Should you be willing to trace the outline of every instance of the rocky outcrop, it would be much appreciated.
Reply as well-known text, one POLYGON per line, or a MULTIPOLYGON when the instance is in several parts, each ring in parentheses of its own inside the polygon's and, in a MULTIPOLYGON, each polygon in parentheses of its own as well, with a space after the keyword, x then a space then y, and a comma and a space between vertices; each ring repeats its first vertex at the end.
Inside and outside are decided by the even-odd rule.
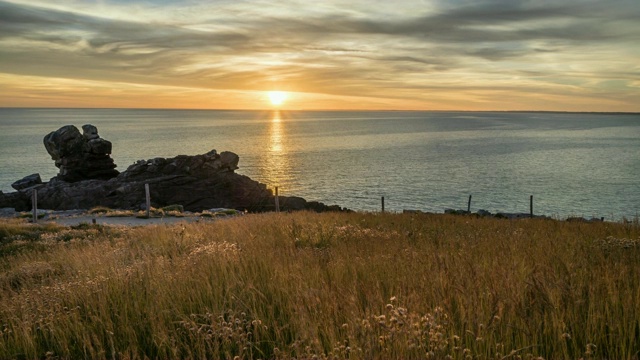
MULTIPOLYGON (((182 155, 171 158, 158 158, 138 161, 114 177, 112 172, 115 165, 97 166, 91 162, 102 158, 111 152, 111 143, 97 137, 97 128, 84 125, 84 136, 73 126, 66 126, 48 135, 44 140, 47 150, 60 168, 60 174, 46 183, 33 186, 25 186, 33 183, 23 179, 24 187, 13 193, 0 194, 0 208, 9 207, 21 211, 30 210, 32 192, 37 190, 38 208, 58 210, 87 209, 97 206, 106 206, 112 208, 137 210, 146 208, 145 184, 149 184, 151 205, 157 208, 175 204, 182 205, 186 211, 200 211, 213 208, 228 208, 253 212, 272 211, 276 208, 274 195, 265 185, 235 172, 238 168, 239 158, 235 153, 211 151, 205 154, 190 156, 182 155)), ((346 210, 336 206, 330 206, 317 202, 307 202, 304 198, 279 196, 279 204, 282 211, 298 210, 329 211, 346 210)), ((34 182, 36 174, 30 176, 34 182)))
POLYGON ((18 211, 24 211, 31 209, 30 197, 29 199, 30 193, 17 191, 19 192, 4 193, 0 190, 0 208, 12 208, 18 211))
POLYGON ((42 184, 41 176, 37 173, 25 177, 22 179, 18 180, 11 184, 12 187, 16 190, 24 190, 29 189, 35 186, 38 186, 42 184))
POLYGON ((99 137, 97 129, 95 126, 88 124, 81 127, 83 131, 82 135, 75 126, 71 125, 64 126, 56 131, 52 132, 43 138, 44 146, 51 157, 55 162, 55 166, 60 169, 58 178, 67 182, 73 182, 91 179, 102 179, 104 180, 116 177, 119 173, 113 160, 110 156, 112 149, 112 143, 99 137))
POLYGON ((474 213, 464 210, 449 209, 445 209, 444 212, 445 214, 456 215, 469 215, 481 217, 492 217, 504 219, 525 219, 529 218, 544 219, 550 219, 550 217, 543 215, 533 215, 533 216, 529 213, 511 213, 499 212, 494 214, 486 210, 481 209, 474 213))

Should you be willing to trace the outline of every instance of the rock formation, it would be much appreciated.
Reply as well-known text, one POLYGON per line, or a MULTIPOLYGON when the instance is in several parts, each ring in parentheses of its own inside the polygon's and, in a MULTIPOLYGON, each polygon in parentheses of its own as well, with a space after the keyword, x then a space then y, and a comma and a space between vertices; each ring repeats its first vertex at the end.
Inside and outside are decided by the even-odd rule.
POLYGON ((22 179, 18 180, 11 184, 11 185, 14 189, 19 191, 22 190, 27 190, 32 188, 35 186, 39 186, 43 183, 41 179, 40 174, 36 173, 25 177, 22 179))
POLYGON ((110 156, 112 148, 112 143, 99 137, 96 126, 88 124, 81 127, 83 131, 82 135, 75 126, 71 125, 64 126, 56 131, 52 132, 44 137, 44 145, 55 164, 60 170, 58 176, 59 179, 70 182, 92 179, 102 179, 104 180, 116 177, 119 173, 113 160, 110 156))
MULTIPOLYGON (((192 156, 182 155, 172 158, 158 158, 138 161, 113 178, 113 168, 105 159, 111 151, 111 143, 98 137, 96 127, 84 125, 85 134, 78 136, 79 132, 74 126, 66 126, 46 136, 44 141, 47 150, 60 168, 60 174, 47 183, 23 188, 17 192, 5 194, 0 193, 0 208, 11 207, 19 211, 29 210, 31 206, 30 197, 33 190, 38 191, 38 208, 58 210, 87 209, 97 206, 106 206, 111 208, 136 210, 145 208, 145 184, 149 184, 151 204, 155 208, 174 204, 181 205, 188 211, 200 211, 212 208, 229 208, 254 212, 275 210, 275 200, 271 191, 263 184, 234 172, 238 168, 239 156, 231 152, 217 153, 215 149, 205 154, 192 156), (97 159, 103 165, 97 166, 90 161, 97 159)), ((335 211, 342 210, 339 206, 328 206, 318 202, 307 202, 304 198, 279 196, 280 209, 284 211, 293 210, 335 211)), ((33 184, 23 178, 25 184, 33 184)))

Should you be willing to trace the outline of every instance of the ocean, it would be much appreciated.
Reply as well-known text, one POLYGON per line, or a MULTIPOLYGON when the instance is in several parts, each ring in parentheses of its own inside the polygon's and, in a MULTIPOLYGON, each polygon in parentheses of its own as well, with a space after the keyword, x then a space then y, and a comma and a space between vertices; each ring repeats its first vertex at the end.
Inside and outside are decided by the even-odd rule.
POLYGON ((240 158, 238 172, 273 187, 278 186, 281 195, 298 196, 361 211, 379 211, 383 195, 386 211, 400 211, 405 209, 440 212, 447 208, 466 209, 468 198, 472 194, 471 211, 482 209, 494 212, 528 212, 530 195, 534 198, 534 213, 561 218, 572 216, 595 217, 614 221, 638 216, 640 209, 640 114, 543 113, 529 112, 433 112, 277 111, 153 110, 110 109, 0 109, 0 191, 12 192, 11 183, 33 173, 39 173, 44 181, 56 175, 57 169, 43 146, 43 136, 65 125, 95 124, 101 137, 113 143, 113 157, 121 172, 139 159, 202 154, 211 150, 236 152, 240 158))

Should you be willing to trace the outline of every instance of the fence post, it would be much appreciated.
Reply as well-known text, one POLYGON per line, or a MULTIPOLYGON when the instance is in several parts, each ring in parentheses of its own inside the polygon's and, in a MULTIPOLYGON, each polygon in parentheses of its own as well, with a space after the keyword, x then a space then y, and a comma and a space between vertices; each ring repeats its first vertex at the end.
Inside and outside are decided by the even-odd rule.
POLYGON ((468 202, 467 213, 470 213, 471 202, 472 196, 473 195, 469 195, 468 202))
POLYGON ((146 217, 149 218, 150 216, 150 195, 149 184, 147 183, 145 183, 145 187, 146 205, 146 217))
POLYGON ((381 198, 381 212, 384 213, 385 211, 385 199, 383 195, 381 198))
POLYGON ((32 192, 32 221, 33 223, 37 223, 38 221, 37 206, 37 189, 34 188, 32 192))
POLYGON ((533 214, 533 195, 530 195, 530 216, 532 219, 534 215, 533 214))
POLYGON ((275 190, 275 210, 276 212, 280 212, 279 199, 278 188, 276 185, 275 190))

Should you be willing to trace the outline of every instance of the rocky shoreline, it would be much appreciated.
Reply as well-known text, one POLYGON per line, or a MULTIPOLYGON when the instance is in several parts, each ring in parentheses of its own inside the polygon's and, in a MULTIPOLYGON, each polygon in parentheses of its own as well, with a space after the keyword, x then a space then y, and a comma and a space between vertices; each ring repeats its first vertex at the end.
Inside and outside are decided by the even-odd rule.
MULTIPOLYGON (((528 219, 532 218, 537 219, 558 220, 559 219, 544 215, 533 215, 530 213, 512 213, 502 212, 492 213, 486 210, 481 209, 476 212, 471 212, 466 210, 456 209, 445 209, 444 214, 454 215, 495 218, 500 219, 528 219)), ((599 218, 569 217, 563 220, 565 221, 574 222, 605 222, 604 217, 599 218)), ((403 213, 432 214, 432 213, 425 212, 418 210, 403 210, 403 213)))
MULTIPOLYGON (((45 183, 37 173, 15 181, 11 186, 17 191, 8 193, 0 192, 0 217, 17 217, 22 212, 32 210, 32 195, 37 192, 37 209, 48 209, 41 214, 57 218, 67 217, 69 213, 82 213, 87 216, 87 210, 100 206, 114 209, 138 211, 146 209, 146 196, 145 185, 149 186, 150 204, 154 209, 178 204, 187 214, 222 208, 244 212, 264 212, 276 210, 276 197, 266 185, 234 172, 238 169, 239 155, 226 151, 219 153, 215 150, 199 155, 181 155, 171 158, 158 158, 137 161, 122 172, 115 170, 116 166, 111 157, 112 143, 99 137, 96 126, 85 124, 82 133, 74 125, 67 125, 45 136, 43 140, 45 148, 60 171, 57 176, 45 183)), ((309 210, 318 212, 329 211, 350 211, 337 205, 329 205, 295 196, 278 196, 278 208, 282 211, 309 210)), ((492 213, 483 209, 473 213, 464 210, 444 209, 445 214, 513 219, 534 218, 552 219, 548 216, 526 213, 492 213)), ((566 221, 597 222, 605 218, 569 217, 566 221)), ((425 213, 419 210, 404 210, 405 213, 425 213)))
MULTIPOLYGON (((111 143, 99 137, 96 127, 88 124, 83 127, 83 134, 71 124, 47 135, 43 140, 46 149, 60 170, 59 174, 47 182, 42 182, 39 174, 32 174, 13 183, 12 187, 18 191, 0 194, 0 208, 12 208, 19 212, 32 210, 32 193, 37 192, 37 207, 41 209, 69 210, 88 209, 98 206, 120 209, 138 210, 146 208, 145 184, 148 184, 152 207, 159 208, 170 205, 180 205, 187 211, 195 212, 213 208, 235 209, 244 212, 261 212, 276 210, 276 197, 266 185, 237 173, 239 158, 237 154, 227 151, 219 153, 215 150, 199 155, 181 155, 171 158, 158 158, 137 161, 121 173, 115 170, 116 166, 111 159, 111 143)), ((331 206, 294 196, 278 196, 279 210, 284 211, 307 210, 318 211, 348 211, 336 205, 331 206)))

